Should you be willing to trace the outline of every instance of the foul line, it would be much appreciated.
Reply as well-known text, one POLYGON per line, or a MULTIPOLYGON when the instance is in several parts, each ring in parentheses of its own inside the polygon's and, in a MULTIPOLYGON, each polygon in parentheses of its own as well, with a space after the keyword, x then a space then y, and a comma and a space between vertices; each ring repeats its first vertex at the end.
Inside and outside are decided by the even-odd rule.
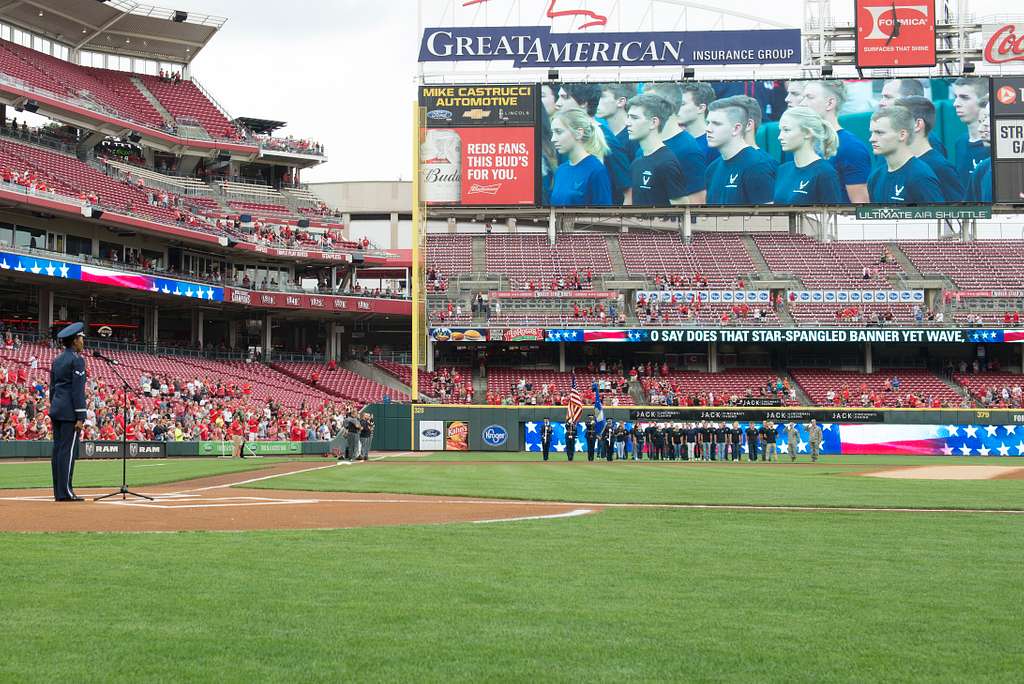
POLYGON ((192 489, 183 490, 179 492, 174 492, 177 494, 207 491, 224 488, 229 488, 282 477, 332 468, 351 464, 344 462, 337 462, 329 465, 303 469, 294 471, 278 473, 237 482, 233 482, 192 489))
POLYGON ((570 518, 590 514, 596 512, 590 509, 578 509, 571 511, 562 513, 547 515, 519 517, 510 518, 470 521, 476 524, 482 524, 539 520, 566 518, 570 518))

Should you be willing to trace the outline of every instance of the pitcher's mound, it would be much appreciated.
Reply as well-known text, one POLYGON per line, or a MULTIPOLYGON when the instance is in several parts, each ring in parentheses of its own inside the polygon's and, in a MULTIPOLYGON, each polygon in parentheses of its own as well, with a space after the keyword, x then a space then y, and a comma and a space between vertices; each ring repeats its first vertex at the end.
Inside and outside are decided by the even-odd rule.
POLYGON ((976 465, 938 465, 934 466, 920 466, 865 473, 866 476, 883 478, 904 479, 957 480, 1024 479, 1024 467, 976 465))

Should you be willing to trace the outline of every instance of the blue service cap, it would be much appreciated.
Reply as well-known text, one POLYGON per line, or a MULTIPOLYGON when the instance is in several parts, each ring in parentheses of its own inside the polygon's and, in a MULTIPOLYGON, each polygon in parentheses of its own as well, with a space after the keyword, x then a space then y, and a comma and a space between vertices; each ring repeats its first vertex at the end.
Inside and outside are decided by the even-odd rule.
POLYGON ((76 322, 67 326, 57 334, 57 338, 62 340, 79 335, 84 335, 85 329, 84 323, 80 322, 76 322))

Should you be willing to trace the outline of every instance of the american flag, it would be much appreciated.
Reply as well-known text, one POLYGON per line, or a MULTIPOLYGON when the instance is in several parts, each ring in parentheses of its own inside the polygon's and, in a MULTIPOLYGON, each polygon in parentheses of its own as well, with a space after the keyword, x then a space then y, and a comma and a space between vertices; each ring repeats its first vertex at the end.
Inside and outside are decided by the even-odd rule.
POLYGON ((572 374, 571 387, 567 407, 566 422, 570 424, 576 424, 579 420, 583 409, 581 398, 576 381, 575 373, 572 374))

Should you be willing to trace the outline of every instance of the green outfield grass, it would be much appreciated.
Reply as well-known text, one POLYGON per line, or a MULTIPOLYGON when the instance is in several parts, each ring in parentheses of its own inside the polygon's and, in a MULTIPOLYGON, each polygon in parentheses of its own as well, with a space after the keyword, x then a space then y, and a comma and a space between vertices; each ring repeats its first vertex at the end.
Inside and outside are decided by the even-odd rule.
MULTIPOLYGON (((252 485, 272 489, 406 493, 522 499, 622 503, 737 504, 848 507, 987 508, 1024 509, 1024 480, 971 481, 899 480, 856 476, 884 465, 914 465, 902 457, 858 457, 859 463, 841 463, 834 457, 815 465, 764 464, 631 462, 468 463, 372 463, 287 476, 252 485)), ((982 459, 934 459, 924 461, 936 465, 952 462, 978 464, 982 459)), ((1005 465, 1024 464, 1012 459, 985 459, 1005 465)))
POLYGON ((305 532, 59 535, 0 535, 4 640, 0 679, 4 681, 531 681, 1019 681, 1024 662, 1019 643, 1024 627, 1024 599, 1019 575, 1024 559, 1024 524, 1011 515, 696 511, 614 511, 570 520, 305 532))
MULTIPOLYGON (((296 459, 274 458, 254 459, 164 459, 130 460, 127 466, 127 481, 133 485, 153 485, 222 474, 255 470, 270 464, 296 459)), ((45 460, 29 462, 0 462, 0 489, 48 488, 52 486, 51 462, 45 460)), ((121 460, 79 460, 75 466, 75 488, 119 486, 121 482, 122 470, 121 460)))

